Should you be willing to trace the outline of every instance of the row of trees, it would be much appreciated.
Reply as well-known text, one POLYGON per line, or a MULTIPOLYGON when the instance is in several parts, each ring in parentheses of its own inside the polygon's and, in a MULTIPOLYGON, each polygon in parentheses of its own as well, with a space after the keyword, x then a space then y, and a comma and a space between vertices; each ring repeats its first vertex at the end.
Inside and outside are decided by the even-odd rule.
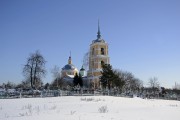
MULTIPOLYGON (((16 85, 12 83, 9 82, 6 84, 1 85, 7 88, 15 88, 13 87, 26 88, 38 89, 42 87, 46 89, 48 88, 53 89, 64 89, 68 86, 77 86, 83 87, 83 81, 81 75, 76 74, 74 78, 73 82, 63 80, 59 74, 60 68, 56 66, 51 70, 52 76, 53 74, 53 79, 51 83, 47 83, 43 85, 43 83, 42 78, 45 77, 46 73, 45 65, 46 63, 45 59, 39 51, 34 52, 36 53, 30 54, 30 55, 27 59, 26 63, 23 68, 23 75, 25 76, 25 80, 21 82, 21 84, 16 85)), ((132 73, 125 71, 115 69, 114 70, 110 64, 102 64, 102 76, 100 77, 100 81, 103 88, 104 89, 109 89, 107 90, 115 89, 119 92, 121 93, 122 91, 128 93, 126 92, 133 91, 138 91, 144 88, 143 86, 143 82, 134 76, 132 73)), ((154 77, 149 80, 149 88, 155 93, 160 86, 157 78, 154 77)), ((88 54, 84 55, 88 57, 88 54)))
POLYGON ((103 88, 108 88, 108 90, 115 89, 116 89, 120 92, 124 91, 125 92, 140 90, 143 86, 143 82, 137 78, 135 78, 133 74, 129 72, 118 70, 114 70, 110 64, 102 64, 102 76, 100 77, 100 81, 102 84, 103 88))
MULTIPOLYGON (((118 93, 121 93, 123 91, 125 93, 130 93, 137 92, 139 93, 145 91, 149 93, 150 95, 154 96, 159 94, 159 92, 162 96, 167 93, 165 92, 167 91, 172 91, 170 90, 168 90, 163 87, 160 87, 160 85, 157 78, 155 77, 150 78, 148 82, 148 86, 150 87, 145 87, 143 86, 143 82, 137 78, 131 73, 126 71, 118 70, 113 69, 111 65, 109 64, 102 64, 102 76, 100 77, 100 81, 102 84, 103 88, 105 88, 109 90, 114 89, 118 90, 118 93)), ((174 90, 173 90, 175 93, 179 93, 178 91, 174 90)))

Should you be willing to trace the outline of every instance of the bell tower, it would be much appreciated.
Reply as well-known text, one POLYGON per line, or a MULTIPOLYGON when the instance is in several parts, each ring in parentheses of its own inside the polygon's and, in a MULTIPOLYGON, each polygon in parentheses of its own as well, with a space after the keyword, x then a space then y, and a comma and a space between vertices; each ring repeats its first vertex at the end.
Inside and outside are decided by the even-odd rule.
POLYGON ((108 49, 108 45, 105 41, 105 40, 101 38, 101 34, 100 30, 99 21, 98 22, 98 26, 97 39, 93 40, 90 46, 89 59, 89 63, 88 78, 90 81, 91 86, 95 89, 99 88, 100 87, 100 83, 99 78, 101 75, 102 67, 102 63, 109 64, 110 60, 109 62, 108 49))

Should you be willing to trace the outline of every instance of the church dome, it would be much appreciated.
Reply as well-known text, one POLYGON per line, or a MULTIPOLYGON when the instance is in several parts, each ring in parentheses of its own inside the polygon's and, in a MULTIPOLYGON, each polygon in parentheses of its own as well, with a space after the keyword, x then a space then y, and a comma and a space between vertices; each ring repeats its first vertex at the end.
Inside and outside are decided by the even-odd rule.
POLYGON ((66 65, 61 69, 64 70, 75 70, 77 68, 72 64, 68 64, 66 65))
POLYGON ((71 57, 69 57, 68 62, 68 64, 67 64, 63 67, 61 72, 63 76, 66 76, 70 75, 74 76, 77 72, 78 74, 78 70, 72 63, 71 57))
POLYGON ((97 39, 92 41, 92 43, 99 43, 97 42, 105 43, 105 40, 100 38, 97 39))

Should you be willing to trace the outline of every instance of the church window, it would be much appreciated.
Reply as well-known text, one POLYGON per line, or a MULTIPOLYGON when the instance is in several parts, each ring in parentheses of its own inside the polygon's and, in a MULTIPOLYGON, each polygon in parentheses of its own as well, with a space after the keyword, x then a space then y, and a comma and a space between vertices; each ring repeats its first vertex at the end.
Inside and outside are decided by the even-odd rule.
POLYGON ((94 55, 94 47, 92 50, 92 55, 94 55))
POLYGON ((104 63, 104 61, 101 61, 101 68, 104 63))
POLYGON ((104 55, 104 48, 101 48, 101 55, 104 55))

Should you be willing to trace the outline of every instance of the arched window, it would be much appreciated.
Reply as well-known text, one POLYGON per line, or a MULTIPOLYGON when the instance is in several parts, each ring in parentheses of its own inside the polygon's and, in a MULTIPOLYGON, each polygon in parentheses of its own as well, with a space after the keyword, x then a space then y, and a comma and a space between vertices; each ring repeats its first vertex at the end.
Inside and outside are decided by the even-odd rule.
POLYGON ((101 61, 101 68, 102 66, 103 64, 104 66, 104 61, 101 61))
POLYGON ((94 55, 94 47, 92 50, 92 55, 94 55))
POLYGON ((104 55, 104 48, 101 48, 101 55, 104 55))

